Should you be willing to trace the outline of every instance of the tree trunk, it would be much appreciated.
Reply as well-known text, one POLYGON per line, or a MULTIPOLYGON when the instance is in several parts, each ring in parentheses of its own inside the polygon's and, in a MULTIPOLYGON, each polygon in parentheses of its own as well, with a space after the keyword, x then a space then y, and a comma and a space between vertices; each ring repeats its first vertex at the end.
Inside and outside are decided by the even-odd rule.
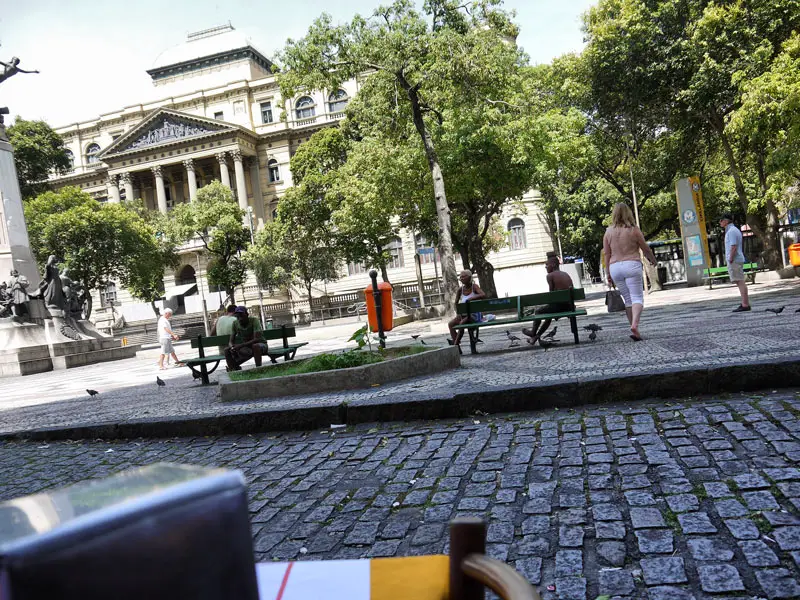
POLYGON ((480 286, 488 298, 497 298, 497 293, 494 278, 494 267, 486 258, 481 238, 480 237, 477 224, 468 223, 469 251, 473 266, 480 282, 480 286))
MULTIPOLYGON (((763 263, 769 269, 776 269, 782 267, 782 261, 778 239, 778 231, 779 221, 774 203, 767 194, 765 198, 766 206, 766 220, 760 215, 749 212, 749 200, 743 184, 739 167, 729 140, 724 130, 722 119, 717 117, 708 119, 713 127, 719 135, 728 164, 730 174, 734 180, 735 188, 741 209, 747 216, 747 223, 755 234, 764 242, 763 263)), ((758 257, 749 257, 750 261, 758 257)))
POLYGON ((383 264, 380 268, 381 276, 383 281, 388 283, 389 282, 389 278, 387 270, 387 267, 383 264))
MULTIPOLYGON (((84 304, 85 308, 85 320, 89 320, 92 312, 93 303, 92 298, 90 292, 85 295, 85 300, 84 304)), ((83 289, 88 289, 87 287, 83 289)))
POLYGON ((410 101, 414 124, 422 141, 432 178, 439 231, 439 250, 444 282, 444 295, 446 316, 451 316, 455 314, 455 299, 459 286, 454 257, 451 230, 450 211, 447 201, 444 180, 432 139, 426 127, 420 104, 417 87, 409 84, 402 73, 398 73, 398 81, 406 92, 410 101))
POLYGON ((155 302, 157 301, 153 300, 152 300, 150 304, 156 316, 156 317, 160 317, 160 310, 157 306, 155 302))
POLYGON ((312 299, 313 301, 312 292, 312 282, 308 281, 304 284, 306 285, 308 301, 309 305, 309 322, 313 322, 313 312, 312 299))

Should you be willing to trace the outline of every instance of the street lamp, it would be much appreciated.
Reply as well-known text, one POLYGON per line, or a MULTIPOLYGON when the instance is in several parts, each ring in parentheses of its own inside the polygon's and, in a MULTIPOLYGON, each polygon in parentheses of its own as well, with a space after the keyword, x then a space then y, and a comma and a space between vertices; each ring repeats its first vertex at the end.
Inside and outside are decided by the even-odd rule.
MULTIPOLYGON (((264 307, 263 296, 260 284, 256 278, 257 289, 259 301, 260 312, 262 323, 262 327, 266 327, 267 322, 264 307)), ((251 244, 254 244, 253 213, 253 207, 248 205, 247 210, 248 227, 250 234, 251 244)))

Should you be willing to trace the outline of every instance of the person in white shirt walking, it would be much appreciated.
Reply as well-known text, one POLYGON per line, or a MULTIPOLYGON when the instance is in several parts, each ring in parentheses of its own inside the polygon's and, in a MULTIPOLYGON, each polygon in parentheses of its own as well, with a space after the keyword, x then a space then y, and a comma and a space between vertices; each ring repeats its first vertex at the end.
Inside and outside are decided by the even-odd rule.
POLYGON ((741 300, 739 307, 733 310, 734 313, 751 311, 748 291, 745 280, 744 271, 745 258, 742 251, 743 239, 742 233, 733 223, 733 218, 731 214, 725 213, 720 217, 719 224, 725 231, 725 253, 728 269, 730 281, 736 284, 740 292, 741 300))
POLYGON ((164 310, 163 315, 159 318, 157 327, 158 333, 158 340, 161 347, 161 352, 158 365, 160 370, 165 369, 164 363, 165 357, 172 356, 175 368, 185 365, 178 358, 173 348, 172 342, 180 339, 173 331, 169 320, 173 313, 172 309, 168 308, 164 310))

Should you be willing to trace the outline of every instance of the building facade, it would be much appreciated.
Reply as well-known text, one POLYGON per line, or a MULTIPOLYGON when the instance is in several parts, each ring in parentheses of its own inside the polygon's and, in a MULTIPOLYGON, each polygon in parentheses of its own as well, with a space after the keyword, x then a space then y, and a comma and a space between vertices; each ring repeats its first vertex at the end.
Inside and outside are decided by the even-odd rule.
MULTIPOLYGON (((217 179, 231 188, 240 206, 251 213, 255 230, 274 217, 281 196, 293 183, 288 163, 299 145, 320 128, 338 123, 350 99, 358 93, 359 81, 349 81, 336 90, 321 90, 291 98, 281 98, 271 62, 230 25, 190 34, 184 43, 161 54, 148 72, 161 100, 129 106, 94 119, 57 128, 72 159, 72 171, 53 180, 54 187, 77 186, 102 202, 117 202, 140 198, 148 209, 168 213, 177 203, 193 201, 199 188, 217 179)), ((542 289, 544 256, 553 248, 544 219, 535 202, 535 192, 530 192, 519 206, 501 215, 508 234, 508 247, 489 257, 497 269, 495 277, 500 295, 542 289)), ((174 272, 165 274, 165 301, 181 311, 200 312, 202 299, 216 309, 222 293, 209 287, 205 279, 206 258, 200 247, 190 243, 181 248, 181 264, 174 272)), ((393 283, 416 283, 415 255, 417 249, 429 247, 428 242, 405 231, 389 247, 393 260, 388 273, 393 283)), ((113 306, 129 321, 152 317, 151 305, 138 302, 113 283, 95 299, 97 306, 113 306)), ((315 285, 314 295, 343 293, 363 288, 368 278, 362 265, 343 265, 340 280, 315 285)), ((422 278, 434 279, 436 270, 434 254, 421 254, 422 278)), ((247 302, 257 302, 258 292, 254 279, 242 290, 247 302)))

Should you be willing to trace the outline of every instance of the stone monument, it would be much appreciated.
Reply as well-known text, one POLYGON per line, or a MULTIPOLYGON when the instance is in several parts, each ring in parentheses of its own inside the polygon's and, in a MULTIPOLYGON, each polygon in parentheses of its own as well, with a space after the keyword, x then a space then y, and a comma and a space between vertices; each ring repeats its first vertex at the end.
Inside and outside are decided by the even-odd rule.
MULTIPOLYGON (((13 150, 5 131, 3 115, 9 113, 8 108, 0 108, 0 241, 0 353, 0 376, 23 375, 80 366, 100 362, 134 357, 140 346, 122 346, 119 341, 99 333, 89 321, 82 318, 82 310, 77 296, 78 286, 59 268, 57 257, 50 255, 45 270, 45 280, 41 278, 30 248, 21 195, 14 162, 13 150)), ((19 72, 30 73, 18 68, 19 59, 13 58, 10 64, 0 62, 6 68, 0 75, 0 83, 19 72)))

